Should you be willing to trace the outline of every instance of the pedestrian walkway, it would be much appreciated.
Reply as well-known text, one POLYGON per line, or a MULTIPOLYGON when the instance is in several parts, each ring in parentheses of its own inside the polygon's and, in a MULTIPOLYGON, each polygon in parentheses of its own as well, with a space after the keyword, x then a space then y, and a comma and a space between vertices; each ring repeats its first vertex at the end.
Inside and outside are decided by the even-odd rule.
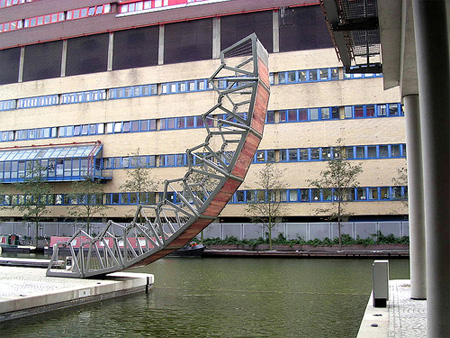
POLYGON ((410 297, 410 280, 389 280, 389 300, 387 308, 373 307, 373 299, 371 294, 358 334, 357 338, 421 338, 426 337, 427 332, 426 319, 426 301, 422 300, 412 300, 410 297))
POLYGON ((414 300, 410 298, 410 293, 411 285, 409 280, 394 280, 389 283, 390 288, 389 307, 389 338, 405 338, 426 337, 427 328, 426 317, 426 300, 414 300))
POLYGON ((0 321, 18 318, 95 301, 122 296, 147 289, 153 285, 153 275, 149 274, 120 272, 109 274, 102 278, 92 279, 82 279, 51 277, 46 277, 46 269, 40 268, 0 266, 0 321))

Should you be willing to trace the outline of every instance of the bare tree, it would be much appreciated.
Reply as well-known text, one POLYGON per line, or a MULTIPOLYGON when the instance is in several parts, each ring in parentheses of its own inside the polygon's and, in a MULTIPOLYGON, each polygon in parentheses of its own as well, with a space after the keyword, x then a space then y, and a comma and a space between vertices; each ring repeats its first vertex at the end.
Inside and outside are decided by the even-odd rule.
POLYGON ((132 169, 127 170, 126 173, 127 178, 125 182, 120 186, 121 191, 133 193, 137 193, 137 202, 141 204, 147 204, 152 201, 147 198, 148 192, 155 192, 159 182, 152 177, 151 169, 147 167, 147 164, 143 162, 140 152, 139 147, 135 153, 130 155, 129 160, 131 164, 132 169))
POLYGON ((29 219, 35 224, 35 246, 38 247, 40 221, 43 216, 49 213, 47 206, 47 199, 50 195, 51 191, 50 185, 46 179, 45 175, 47 168, 42 167, 38 162, 34 162, 32 167, 27 170, 25 175, 21 177, 22 181, 15 183, 15 188, 22 194, 18 195, 15 195, 12 204, 12 208, 17 209, 23 214, 24 219, 29 219))
POLYGON ((272 229, 276 227, 279 223, 283 214, 283 210, 284 206, 281 200, 282 191, 284 191, 287 185, 282 178, 284 174, 284 171, 277 168, 274 163, 266 163, 264 167, 257 173, 256 183, 259 189, 255 191, 251 191, 256 195, 252 196, 252 201, 248 202, 246 209, 246 212, 251 215, 252 219, 258 222, 261 222, 264 228, 268 230, 269 244, 269 249, 272 250, 272 229))
POLYGON ((336 146, 332 147, 333 151, 333 155, 331 159, 327 160, 326 169, 320 172, 320 178, 315 180, 310 181, 310 185, 321 190, 323 194, 331 194, 330 202, 332 206, 329 208, 316 208, 316 214, 329 214, 328 219, 337 221, 339 241, 339 246, 342 246, 342 240, 341 231, 343 218, 351 215, 346 210, 346 205, 349 199, 349 195, 354 188, 360 186, 357 177, 362 171, 362 167, 360 163, 353 165, 347 159, 345 146, 342 139, 338 139, 336 146))
POLYGON ((90 234, 90 229, 91 221, 94 216, 104 216, 103 211, 109 208, 108 206, 104 204, 104 195, 103 188, 100 182, 96 180, 92 180, 89 176, 84 179, 85 180, 73 182, 71 187, 73 192, 69 195, 70 197, 72 206, 69 214, 74 217, 84 219, 86 223, 86 232, 90 234))
MULTIPOLYGON (((397 177, 393 177, 392 181, 395 186, 407 186, 408 184, 408 177, 407 168, 405 165, 397 170, 397 177)), ((401 201, 405 207, 408 207, 408 200, 409 199, 405 198, 401 200, 401 201)))

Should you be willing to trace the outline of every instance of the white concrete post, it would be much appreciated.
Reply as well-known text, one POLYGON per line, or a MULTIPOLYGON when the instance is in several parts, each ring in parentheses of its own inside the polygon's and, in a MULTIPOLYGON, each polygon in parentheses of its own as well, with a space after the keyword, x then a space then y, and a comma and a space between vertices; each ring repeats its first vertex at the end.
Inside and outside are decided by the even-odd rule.
POLYGON ((422 158, 419 99, 419 95, 408 95, 403 98, 404 108, 405 108, 406 128, 407 159, 408 167, 408 203, 409 211, 410 265, 411 293, 411 298, 416 299, 426 299, 426 250, 424 208, 424 202, 422 158))
POLYGON ((448 27, 446 8, 446 0, 413 0, 413 10, 417 60, 420 105, 422 140, 425 206, 427 271, 427 325, 428 337, 450 337, 450 184, 450 83, 448 27))
POLYGON ((159 37, 158 56, 158 65, 160 65, 164 64, 164 58, 165 32, 165 27, 164 25, 160 25, 159 28, 159 37))
POLYGON ((221 34, 220 17, 217 17, 213 18, 213 23, 212 52, 212 59, 216 59, 220 58, 221 44, 221 34))

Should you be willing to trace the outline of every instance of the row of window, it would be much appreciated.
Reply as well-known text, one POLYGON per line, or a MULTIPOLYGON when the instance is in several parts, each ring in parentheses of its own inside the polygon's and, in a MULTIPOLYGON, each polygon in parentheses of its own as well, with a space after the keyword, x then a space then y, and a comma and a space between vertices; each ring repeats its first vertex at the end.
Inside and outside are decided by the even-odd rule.
POLYGON ((344 106, 342 110, 338 107, 303 108, 286 110, 272 111, 267 111, 266 123, 270 124, 275 123, 304 122, 335 119, 354 119, 363 118, 386 117, 404 116, 401 103, 391 103, 389 104, 376 104, 364 105, 344 106))
MULTIPOLYGON (((352 160, 380 159, 391 158, 402 158, 406 157, 406 144, 392 144, 390 145, 349 146, 343 148, 338 155, 337 150, 330 147, 304 148, 273 150, 258 150, 255 155, 252 163, 285 162, 325 161, 342 156, 347 159, 352 160)), ((157 167, 181 167, 189 165, 186 152, 181 154, 171 154, 151 155, 118 157, 104 158, 103 161, 102 169, 124 169, 142 167, 152 168, 157 167)), ((198 160, 195 156, 192 160, 194 165, 198 160)))
POLYGON ((208 2, 211 0, 153 0, 149 1, 139 1, 127 4, 120 5, 120 14, 133 13, 137 13, 143 11, 154 9, 162 8, 179 5, 185 5, 193 3, 208 2))
POLYGON ((25 3, 29 3, 37 0, 0 0, 0 8, 8 7, 16 5, 24 4, 25 3))
MULTIPOLYGON (((65 148, 43 149, 35 149, 18 152, 10 151, 3 154, 0 163, 0 182, 9 182, 18 178, 22 178, 34 165, 42 168, 44 177, 64 177, 68 179, 81 176, 88 171, 110 169, 125 169, 141 167, 149 168, 162 167, 184 167, 188 165, 187 153, 177 154, 145 155, 137 156, 115 157, 91 160, 85 158, 91 154, 84 150, 87 147, 67 147, 65 148)), ((359 160, 374 159, 397 158, 406 157, 406 144, 394 144, 390 145, 350 146, 345 147, 338 152, 331 147, 274 150, 258 150, 252 163, 324 161, 342 156, 350 160, 355 159, 359 160)), ((193 165, 200 165, 201 157, 193 156, 192 161, 193 165)))
MULTIPOLYGON (((173 82, 161 83, 159 89, 157 84, 150 84, 104 89, 79 92, 49 95, 44 96, 23 98, 15 100, 6 100, 0 101, 0 111, 16 109, 33 108, 63 104, 67 104, 89 102, 112 99, 119 99, 150 96, 193 92, 213 90, 213 86, 209 83, 208 79, 194 79, 196 80, 177 81, 173 82)), ((337 74, 337 68, 323 68, 319 69, 292 71, 277 73, 270 73, 270 79, 271 85, 292 83, 291 82, 279 83, 274 83, 275 74, 286 76, 291 73, 296 73, 306 72, 306 74, 317 74, 317 78, 308 75, 306 82, 311 81, 319 81, 338 80, 334 74, 337 74), (321 74, 328 74, 326 79, 321 74), (314 78, 314 80, 309 79, 314 78)), ((217 80, 217 87, 224 90, 227 86, 227 80, 217 80)), ((370 110, 362 112, 356 111, 355 115, 361 114, 369 116, 373 116, 370 110)))
MULTIPOLYGON (((181 117, 173 117, 158 119, 151 119, 75 125, 56 127, 49 127, 28 129, 13 131, 0 131, 0 142, 8 142, 16 140, 28 140, 54 138, 109 134, 136 132, 144 132, 162 130, 173 130, 197 128, 203 128, 205 125, 202 116, 185 116, 181 117)), ((347 119, 362 118, 393 117, 403 115, 402 106, 398 103, 393 103, 389 104, 361 105, 342 107, 344 112, 342 115, 339 107, 310 108, 304 108, 267 112, 266 120, 266 124, 296 122, 303 122, 344 118, 347 119)), ((75 101, 88 97, 92 100, 100 99, 104 93, 99 91, 95 93, 89 92, 79 93, 71 97, 75 101)), ((46 99, 42 98, 36 104, 51 101, 52 97, 46 97, 46 99)), ((209 127, 214 126, 214 120, 209 118, 206 122, 209 127)), ((213 117, 224 119, 226 115, 218 115, 213 117)), ((68 104, 71 103, 68 97, 64 97, 68 104)), ((21 106, 27 103, 20 102, 21 106)))
POLYGON ((4 23, 0 23, 0 33, 5 32, 12 31, 24 28, 28 28, 38 26, 56 23, 62 21, 79 19, 91 16, 106 14, 110 13, 111 8, 110 4, 104 4, 95 6, 76 9, 65 12, 60 12, 28 18, 21 20, 16 20, 4 23))
MULTIPOLYGON (((37 175, 48 181, 71 181, 84 179, 88 174, 93 174, 94 170, 92 161, 86 158, 70 158, 66 159, 55 159, 35 161, 22 161, 0 162, 0 182, 7 183, 22 181, 29 175, 37 175), (32 174, 30 170, 34 167, 39 165, 40 172, 32 174)), ((94 176, 101 176, 100 172, 94 176)))
MULTIPOLYGON (((277 201, 289 203, 299 203, 328 202, 336 200, 335 189, 316 189, 306 188, 304 189, 283 189, 275 192, 262 190, 247 190, 237 191, 233 196, 229 203, 233 204, 256 203, 267 203, 269 199, 273 201, 277 201)), ((407 186, 392 186, 390 187, 367 187, 349 188, 346 193, 345 201, 395 201, 407 199, 407 186)), ((115 205, 155 204, 162 200, 163 192, 149 192, 147 193, 108 193, 91 197, 91 201, 98 204, 115 205)), ((44 196, 44 202, 48 205, 71 205, 86 204, 87 200, 87 196, 76 196, 65 194, 53 194, 44 196)), ((17 205, 32 201, 32 196, 22 195, 0 195, 0 205, 17 205)), ((174 203, 181 203, 174 191, 167 194, 168 200, 174 203)))

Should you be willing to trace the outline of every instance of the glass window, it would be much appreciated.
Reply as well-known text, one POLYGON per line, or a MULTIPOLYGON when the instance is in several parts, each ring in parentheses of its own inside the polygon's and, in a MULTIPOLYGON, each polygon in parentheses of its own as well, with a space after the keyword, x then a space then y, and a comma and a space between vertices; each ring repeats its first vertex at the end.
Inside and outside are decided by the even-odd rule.
POLYGON ((391 145, 391 157, 399 157, 401 156, 400 149, 400 145, 391 145))
POLYGON ((321 149, 317 148, 312 148, 311 151, 311 160, 319 160, 319 156, 320 152, 318 151, 321 149))
POLYGON ((291 122, 296 122, 297 120, 297 110, 288 110, 288 121, 291 122))
POLYGON ((367 105, 366 108, 366 117, 374 117, 375 115, 375 106, 373 105, 367 105))
POLYGON ((385 158, 389 157, 389 155, 388 146, 386 145, 380 145, 379 148, 380 158, 385 158))
POLYGON ((320 190, 318 189, 311 189, 311 195, 312 201, 320 201, 320 190))
POLYGON ((308 161, 309 159, 309 153, 308 149, 300 149, 300 161, 308 161))
POLYGON ((305 108, 301 109, 299 109, 299 121, 307 121, 308 119, 308 110, 305 108))
POLYGON ((322 160, 330 160, 331 158, 331 148, 329 147, 325 147, 323 148, 322 149, 322 160))
POLYGON ((331 79, 334 80, 338 80, 339 78, 339 73, 337 68, 332 68, 331 71, 331 79))
POLYGON ((387 187, 383 187, 381 188, 380 189, 380 197, 382 200, 386 200, 390 198, 389 193, 389 188, 387 187))
POLYGON ((378 194, 378 188, 369 188, 369 199, 373 200, 377 200, 379 199, 378 194))
POLYGON ((310 70, 309 73, 309 81, 317 81, 318 79, 318 77, 317 70, 310 70))
POLYGON ((286 112, 287 111, 279 111, 279 122, 282 123, 286 122, 287 121, 286 112))
POLYGON ((303 70, 304 71, 300 71, 298 72, 299 76, 299 81, 302 82, 306 82, 307 80, 307 72, 303 70))
POLYGON ((123 125, 122 132, 127 133, 125 132, 130 132, 131 127, 131 123, 129 122, 123 122, 123 125))
POLYGON ((331 110, 331 118, 334 119, 340 119, 339 108, 337 107, 332 107, 331 110))
POLYGON ((356 188, 357 198, 357 200, 367 200, 366 192, 366 188, 356 188))
POLYGON ((258 152, 257 150, 256 157, 256 162, 260 163, 265 162, 265 151, 261 150, 259 150, 258 152))
POLYGON ((389 104, 389 116, 398 116, 399 114, 398 105, 396 104, 389 104))
POLYGON ((321 108, 321 119, 330 119, 330 108, 321 108))
POLYGON ((278 83, 281 84, 285 84, 286 82, 286 73, 282 72, 283 73, 279 73, 278 76, 278 83))
POLYGON ((139 130, 139 121, 132 121, 131 124, 131 131, 134 132, 138 132, 139 130))
POLYGON ((309 201, 309 189, 300 189, 300 199, 302 202, 309 201))
POLYGON ((237 203, 241 203, 245 202, 245 196, 244 191, 237 191, 235 195, 235 200, 237 203))
POLYGON ((311 108, 310 111, 310 119, 313 120, 318 120, 319 118, 319 109, 317 108, 311 108))
POLYGON ((266 123, 274 123, 275 121, 275 113, 272 111, 268 111, 266 117, 266 123))
POLYGON ((356 149, 356 158, 359 159, 364 159, 365 157, 365 155, 364 146, 357 146, 356 149))
POLYGON ((294 202, 298 201, 298 191, 295 189, 290 189, 289 192, 289 202, 294 202))
POLYGON ((275 150, 267 150, 266 154, 267 158, 267 162, 275 162, 275 150))
POLYGON ((288 72, 288 82, 296 82, 296 72, 294 71, 290 71, 292 72, 288 72))
POLYGON ((353 117, 353 110, 351 106, 346 106, 344 109, 345 118, 348 119, 354 118, 353 117))
POLYGON ((320 69, 319 72, 320 80, 327 80, 328 78, 328 69, 320 69))
POLYGON ((376 146, 369 146, 367 147, 368 153, 368 158, 377 158, 377 151, 376 146))
POLYGON ((294 162, 298 161, 297 149, 290 149, 288 150, 289 160, 290 162, 294 162))
POLYGON ((364 106, 358 105, 360 106, 354 106, 355 116, 355 118, 359 118, 364 117, 364 106))

